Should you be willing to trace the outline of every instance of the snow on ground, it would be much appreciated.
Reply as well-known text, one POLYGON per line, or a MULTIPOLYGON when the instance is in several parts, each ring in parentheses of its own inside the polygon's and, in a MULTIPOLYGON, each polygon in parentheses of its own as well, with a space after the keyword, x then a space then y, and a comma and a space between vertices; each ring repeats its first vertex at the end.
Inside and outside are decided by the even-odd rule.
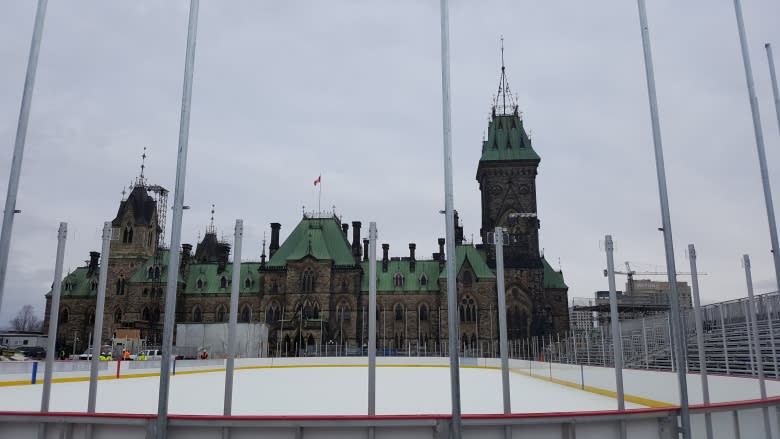
MULTIPOLYGON (((367 410, 367 367, 325 367, 303 368, 284 368, 237 370, 234 379, 233 414, 240 415, 334 415, 365 414, 367 410)), ((377 414, 435 414, 450 412, 449 369, 442 367, 378 367, 377 372, 377 414)), ((616 409, 615 399, 513 373, 510 377, 512 412, 552 412, 606 410, 616 409)), ((169 413, 222 415, 225 376, 224 371, 173 376, 171 382, 169 413)), ((159 376, 98 381, 97 411, 120 413, 157 413, 159 376)), ((462 368, 460 372, 462 413, 502 413, 501 378, 500 371, 493 369, 462 368)), ((51 411, 86 411, 89 382, 72 382, 52 384, 51 411)), ((37 411, 40 407, 42 385, 0 387, 0 411, 37 411)), ((627 408, 639 408, 643 406, 627 403, 627 408)))

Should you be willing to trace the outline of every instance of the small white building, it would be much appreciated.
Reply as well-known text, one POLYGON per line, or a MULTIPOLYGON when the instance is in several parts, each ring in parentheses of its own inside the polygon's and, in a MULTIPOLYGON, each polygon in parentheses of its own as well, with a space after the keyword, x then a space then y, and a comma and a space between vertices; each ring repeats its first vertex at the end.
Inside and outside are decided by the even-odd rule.
POLYGON ((47 341, 48 337, 42 333, 38 332, 5 331, 7 332, 0 332, 0 344, 12 349, 22 346, 36 346, 45 348, 47 345, 47 341))

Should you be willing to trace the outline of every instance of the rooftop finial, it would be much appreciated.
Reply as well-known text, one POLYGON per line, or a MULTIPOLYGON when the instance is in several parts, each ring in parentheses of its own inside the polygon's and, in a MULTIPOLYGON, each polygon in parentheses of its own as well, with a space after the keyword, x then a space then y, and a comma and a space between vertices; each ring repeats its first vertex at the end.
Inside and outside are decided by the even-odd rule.
POLYGON ((144 173, 145 167, 145 160, 147 156, 146 153, 147 148, 145 146, 143 149, 142 157, 142 162, 140 168, 140 174, 135 183, 136 186, 145 186, 146 184, 144 173))
POLYGON ((214 222, 215 205, 213 203, 212 205, 210 223, 207 232, 208 233, 216 234, 216 229, 214 223, 214 222))
POLYGON ((121 201, 125 201, 126 189, 124 186, 121 192, 122 196, 121 201))
POLYGON ((500 40, 501 62, 501 75, 497 94, 494 99, 493 111, 493 115, 518 115, 518 108, 515 97, 513 96, 509 87, 508 81, 505 70, 506 70, 504 58, 504 39, 502 35, 500 40))

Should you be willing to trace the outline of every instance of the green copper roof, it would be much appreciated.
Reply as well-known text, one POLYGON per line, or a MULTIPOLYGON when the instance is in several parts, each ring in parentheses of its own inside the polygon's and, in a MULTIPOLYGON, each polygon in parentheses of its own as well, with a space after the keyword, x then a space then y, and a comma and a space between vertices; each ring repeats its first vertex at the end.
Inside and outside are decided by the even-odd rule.
POLYGON ((304 218, 297 226, 267 263, 268 267, 281 267, 286 266, 287 262, 299 260, 309 255, 320 260, 332 260, 335 265, 355 265, 355 259, 352 254, 352 250, 342 230, 338 217, 317 219, 313 218, 304 218))
POLYGON ((157 260, 156 256, 152 256, 145 261, 130 278, 130 282, 134 283, 157 282, 161 281, 163 282, 167 282, 167 269, 169 262, 169 258, 170 254, 168 249, 161 250, 157 250, 160 252, 160 275, 159 280, 149 276, 149 268, 154 268, 156 264, 157 260))
POLYGON ((522 119, 517 115, 495 115, 489 123, 487 140, 483 141, 481 161, 526 160, 541 160, 532 147, 531 142, 524 129, 522 119))
POLYGON ((548 261, 544 258, 542 258, 543 263, 544 267, 544 289, 568 289, 563 276, 562 271, 555 271, 550 265, 548 261))
MULTIPOLYGON (((468 260, 470 265, 474 271, 475 276, 478 278, 496 278, 494 273, 487 264, 484 252, 477 249, 472 245, 460 245, 456 247, 456 272, 460 272, 461 269, 465 261, 468 260)), ((447 278, 446 265, 439 275, 442 280, 447 278)))
MULTIPOLYGON (((382 261, 377 261, 377 292, 392 292, 396 291, 413 292, 439 291, 439 286, 437 280, 440 269, 439 262, 434 260, 417 260, 415 266, 415 273, 410 272, 410 260, 390 260, 388 263, 388 269, 386 272, 382 271, 382 261), (399 286, 395 286, 394 280, 397 274, 402 275, 399 279, 399 286)), ((368 274, 369 262, 365 261, 360 263, 363 271, 361 278, 361 291, 367 292, 369 288, 369 278, 368 274)))
MULTIPOLYGON (((215 262, 205 264, 194 264, 190 265, 185 287, 184 294, 231 294, 233 263, 227 263, 225 270, 221 273, 217 272, 218 266, 215 262), (222 287, 221 279, 223 276, 226 280, 225 287, 222 287), (202 287, 198 288, 199 279, 202 287)), ((259 262, 247 262, 241 264, 239 293, 244 293, 259 292, 260 284, 259 262), (247 285, 247 279, 250 279, 247 285)))
MULTIPOLYGON (((88 275, 88 266, 77 268, 65 276, 62 282, 61 297, 95 296, 97 292, 97 286, 99 274, 99 270, 95 268, 94 272, 88 275)), ((52 291, 50 290, 45 296, 50 296, 52 291)))

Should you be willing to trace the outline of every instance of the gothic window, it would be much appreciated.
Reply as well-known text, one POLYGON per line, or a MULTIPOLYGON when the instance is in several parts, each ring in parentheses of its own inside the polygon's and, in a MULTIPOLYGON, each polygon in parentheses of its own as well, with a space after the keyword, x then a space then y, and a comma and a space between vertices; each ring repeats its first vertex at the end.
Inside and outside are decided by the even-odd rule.
POLYGON ((278 293, 278 291, 279 289, 277 280, 274 279, 272 282, 271 287, 271 293, 278 293))
POLYGON ((403 287, 404 282, 404 278, 402 274, 398 271, 393 277, 393 284, 395 288, 403 287))
POLYGON ((244 282, 244 288, 247 289, 251 288, 252 284, 252 282, 251 278, 247 277, 244 282))
POLYGON ((224 322, 226 319, 226 311, 224 306, 220 305, 219 304, 216 311, 215 318, 217 322, 224 322))
POLYGON ((152 313, 151 317, 153 322, 158 322, 160 318, 161 314, 159 307, 155 307, 152 313))
POLYGON ((223 289, 227 287, 227 278, 224 276, 223 275, 220 279, 220 288, 223 289))
POLYGON ((428 280, 428 279, 425 273, 423 273, 420 278, 419 281, 420 285, 423 286, 427 286, 428 280))
POLYGON ((159 266, 155 266, 154 269, 154 274, 153 272, 154 279, 159 279, 161 274, 160 275, 161 271, 159 266))
POLYGON ((311 268, 307 268, 304 272, 303 277, 303 281, 302 288, 303 292, 313 292, 314 290, 315 277, 314 272, 311 268))
POLYGON ((465 296, 461 301, 459 312, 460 314, 460 321, 466 323, 471 323, 475 322, 477 317, 476 304, 474 300, 471 296, 465 296))
POLYGON ((342 292, 347 292, 347 284, 345 280, 342 280, 340 290, 342 292))
POLYGON ((133 241, 133 228, 129 225, 127 225, 123 231, 122 240, 123 243, 132 243, 133 241))
POLYGON ((67 309, 63 309, 60 314, 60 316, 59 323, 64 324, 64 323, 68 323, 69 317, 69 312, 67 309))
POLYGON ((66 291, 70 291, 73 289, 73 285, 69 280, 65 282, 64 286, 64 290, 66 291))
POLYGON ((147 275, 147 279, 153 279, 154 277, 154 271, 153 267, 149 267, 148 270, 147 275))
POLYGON ((116 284, 116 294, 119 295, 123 295, 125 292, 125 280, 123 276, 121 276, 117 279, 116 284))
POLYGON ((280 311, 279 306, 275 301, 269 307, 266 313, 266 322, 269 324, 273 324, 277 323, 280 318, 280 311))
POLYGON ((195 306, 192 312, 192 321, 195 322, 201 322, 202 320, 202 312, 200 307, 199 306, 195 306))
POLYGON ((469 287, 472 285, 472 281, 473 281, 472 275, 470 271, 465 271, 463 274, 462 278, 462 282, 464 286, 469 287))
POLYGON ((314 318, 317 319, 319 318, 320 312, 319 305, 315 303, 313 310, 314 318))
POLYGON ((151 321, 151 314, 148 308, 146 307, 144 307, 142 313, 142 320, 147 321, 151 321))
POLYGON ((396 304, 394 308, 394 312, 395 320, 398 321, 402 321, 404 316, 404 311, 401 305, 400 304, 396 304))
POLYGON ((424 304, 420 306, 419 311, 419 320, 422 321, 428 321, 428 309, 427 305, 424 304))
POLYGON ((153 234, 150 230, 147 235, 147 246, 151 246, 152 244, 152 240, 153 234))
POLYGON ((346 301, 342 301, 337 308, 337 314, 339 319, 342 320, 350 320, 351 318, 351 309, 349 305, 346 301))
POLYGON ((202 290, 204 286, 204 284, 203 280, 199 278, 196 282, 196 287, 198 290, 202 290))
POLYGON ((96 291, 97 289, 97 285, 98 285, 97 281, 92 280, 90 287, 92 291, 96 291))
POLYGON ((302 316, 303 319, 311 319, 315 318, 314 313, 314 308, 311 303, 307 300, 303 305, 302 316))
POLYGON ((122 319, 122 313, 121 309, 116 309, 114 315, 114 322, 116 323, 120 323, 122 319))
POLYGON ((239 317, 239 321, 243 323, 247 323, 250 322, 250 318, 251 314, 249 306, 245 305, 242 309, 239 317))

